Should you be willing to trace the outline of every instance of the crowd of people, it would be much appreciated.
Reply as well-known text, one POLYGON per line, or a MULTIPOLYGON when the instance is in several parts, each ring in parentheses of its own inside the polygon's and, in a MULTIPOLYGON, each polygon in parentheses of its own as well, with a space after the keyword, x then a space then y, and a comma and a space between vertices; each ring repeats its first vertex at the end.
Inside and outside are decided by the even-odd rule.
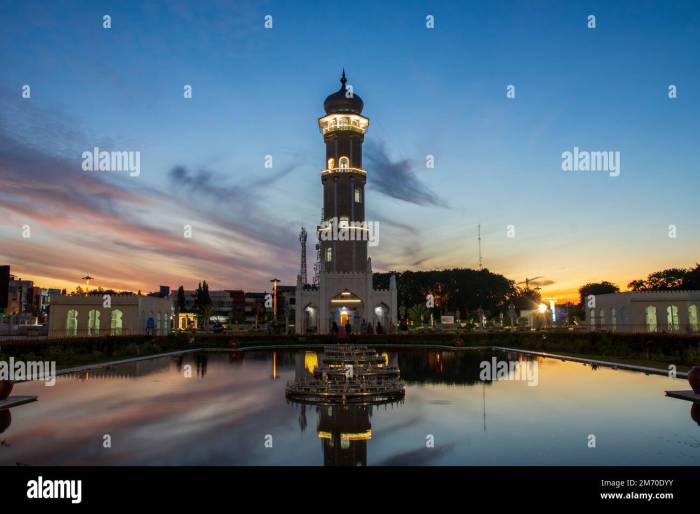
MULTIPOLYGON (((361 320, 359 335, 372 335, 376 334, 379 335, 384 334, 384 328, 379 321, 376 325, 371 322, 368 323, 365 319, 361 320)), ((331 330, 333 336, 342 338, 351 336, 353 335, 353 331, 351 323, 347 321, 344 326, 340 326, 334 321, 332 325, 331 330)))

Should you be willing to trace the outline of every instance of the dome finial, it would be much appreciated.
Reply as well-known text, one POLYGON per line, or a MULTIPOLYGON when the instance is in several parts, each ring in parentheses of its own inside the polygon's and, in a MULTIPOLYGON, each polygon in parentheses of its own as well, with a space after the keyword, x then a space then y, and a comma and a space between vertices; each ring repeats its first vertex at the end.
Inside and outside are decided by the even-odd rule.
POLYGON ((344 68, 343 67, 342 74, 340 81, 342 85, 342 88, 345 89, 347 81, 344 68))

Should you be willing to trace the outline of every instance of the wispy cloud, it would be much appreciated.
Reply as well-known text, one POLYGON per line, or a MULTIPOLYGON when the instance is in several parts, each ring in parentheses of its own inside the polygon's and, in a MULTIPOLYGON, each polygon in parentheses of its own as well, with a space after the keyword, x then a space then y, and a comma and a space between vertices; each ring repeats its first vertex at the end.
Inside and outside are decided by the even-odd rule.
POLYGON ((387 152, 384 144, 368 141, 365 146, 365 157, 369 162, 372 172, 371 188, 387 196, 422 206, 430 206, 447 207, 446 202, 441 199, 426 186, 419 181, 414 170, 415 162, 408 159, 392 161, 387 152))
MULTIPOLYGON (((15 117, 0 116, 0 212, 1 258, 23 274, 34 274, 58 281, 76 280, 86 271, 99 278, 103 286, 148 289, 160 284, 193 283, 204 275, 215 286, 259 287, 269 274, 295 274, 297 249, 295 227, 287 220, 277 220, 267 212, 264 194, 265 187, 291 172, 295 166, 283 167, 275 173, 247 185, 229 185, 216 173, 204 171, 194 173, 179 165, 170 170, 171 183, 179 186, 178 191, 156 190, 140 180, 123 175, 82 171, 80 159, 81 152, 92 147, 91 138, 74 128, 72 121, 61 123, 60 116, 48 115, 27 104, 24 112, 15 112, 15 117), (20 237, 19 226, 31 224, 32 238, 25 240, 20 237), (195 235, 191 240, 182 236, 185 223, 193 225, 195 235), (280 256, 287 267, 279 267, 280 256)), ((0 96, 0 107, 9 102, 0 96)))

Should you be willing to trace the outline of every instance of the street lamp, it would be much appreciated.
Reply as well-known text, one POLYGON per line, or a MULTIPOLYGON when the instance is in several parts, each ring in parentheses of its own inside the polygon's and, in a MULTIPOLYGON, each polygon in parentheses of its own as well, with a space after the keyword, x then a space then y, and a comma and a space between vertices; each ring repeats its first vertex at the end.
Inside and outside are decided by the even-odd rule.
POLYGON ((272 283, 273 291, 273 319, 276 323, 277 319, 277 287, 280 282, 280 280, 276 278, 272 278, 270 282, 272 283))
POLYGON ((86 293, 89 292, 89 281, 93 279, 93 277, 87 275, 84 277, 81 278, 86 281, 86 293))

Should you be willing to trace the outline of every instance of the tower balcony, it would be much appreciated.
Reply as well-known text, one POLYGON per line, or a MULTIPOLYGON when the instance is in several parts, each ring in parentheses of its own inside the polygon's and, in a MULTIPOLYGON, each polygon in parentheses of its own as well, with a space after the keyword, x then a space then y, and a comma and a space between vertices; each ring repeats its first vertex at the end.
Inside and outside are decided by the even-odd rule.
POLYGON ((327 134, 332 132, 345 131, 351 131, 363 134, 366 132, 369 124, 369 119, 357 114, 330 114, 319 119, 319 127, 322 134, 327 134))
POLYGON ((353 173, 358 174, 364 176, 367 174, 366 170, 360 168, 346 167, 338 167, 332 168, 322 170, 321 173, 322 177, 332 175, 338 173, 353 173))

